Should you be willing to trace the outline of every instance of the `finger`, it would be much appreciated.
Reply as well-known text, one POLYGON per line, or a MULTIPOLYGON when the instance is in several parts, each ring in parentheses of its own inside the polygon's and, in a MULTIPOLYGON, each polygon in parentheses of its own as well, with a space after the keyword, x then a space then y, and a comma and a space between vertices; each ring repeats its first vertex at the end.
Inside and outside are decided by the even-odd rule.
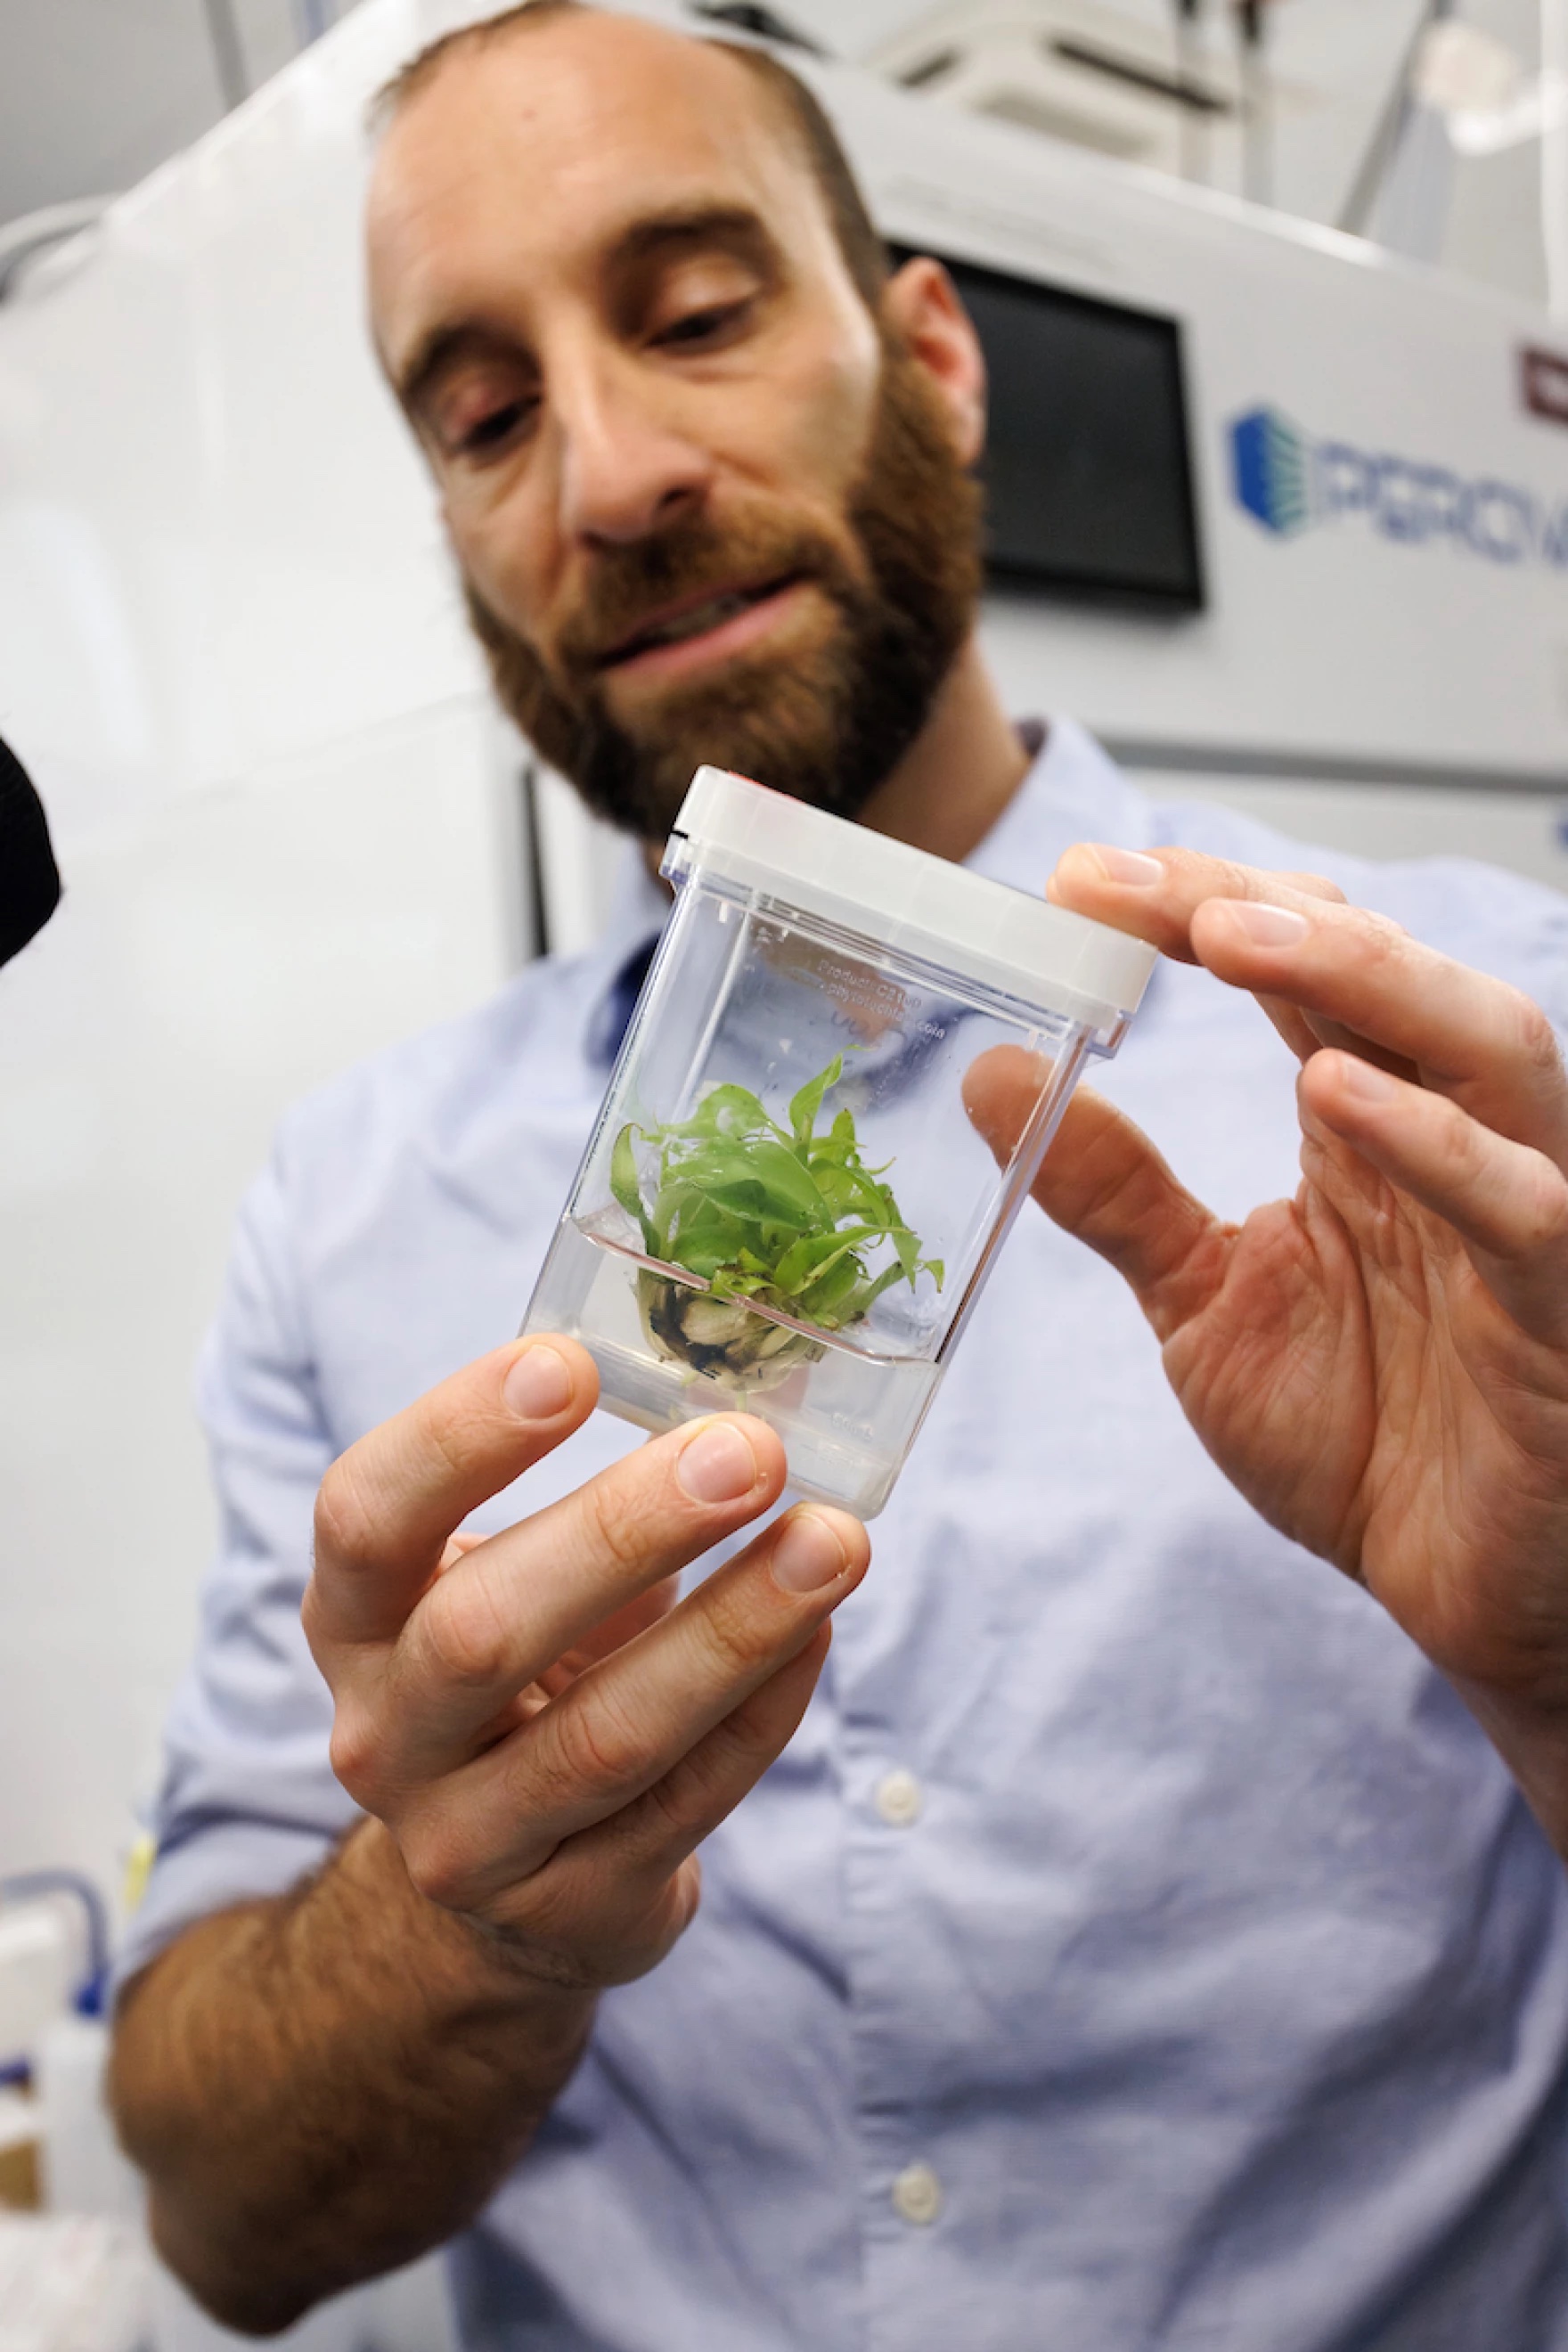
POLYGON ((1338 1045, 1352 1034, 1370 1047, 1363 1056, 1448 1097, 1478 1121, 1515 1141, 1547 1152, 1560 1166, 1568 1160, 1568 1088, 1554 1033, 1544 1013, 1521 992, 1433 950, 1382 919, 1352 908, 1302 909, 1214 902, 1199 909, 1192 926, 1194 945, 1207 967, 1233 985, 1256 988, 1261 982, 1300 1005, 1324 1037, 1338 1045))
POLYGON ((738 1806, 785 1749, 805 1714, 829 1651, 832 1628, 825 1623, 813 1633, 804 1647, 696 1743, 663 1778, 616 1814, 571 1838, 557 1851, 538 1885, 555 1924, 603 1906, 605 1885, 615 1886, 617 1908, 635 1913, 639 1905, 651 1906, 675 1872, 738 1806))
POLYGON ((502 1708, 566 1654, 585 1644, 598 1626, 776 1503, 787 1474, 783 1446, 774 1430, 753 1416, 724 1415, 685 1425, 623 1458, 570 1495, 479 1546, 431 1587, 410 1619, 375 1703, 381 1769, 401 1781, 434 1778, 484 1744, 502 1708))
MULTIPOLYGON (((1197 961, 1191 940, 1191 919, 1195 909, 1213 895, 1289 904, 1310 898, 1344 905, 1344 892, 1326 877, 1301 870, 1267 871, 1188 851, 1131 852, 1097 845, 1077 845, 1065 855, 1047 888, 1052 900, 1146 937, 1152 921, 1159 924, 1161 949, 1175 961, 1197 961)), ((1290 1051, 1303 1063, 1326 1044, 1376 1053, 1353 1034, 1311 1018, 1286 999, 1259 992, 1261 1007, 1290 1051)))
POLYGON ((1303 1064, 1326 1046, 1350 1051, 1400 1076, 1417 1079, 1415 1066, 1343 1024, 1319 1015, 1310 1015, 1287 999, 1259 993, 1256 1000, 1298 1061, 1303 1064))
POLYGON ((574 1647, 563 1654, 563 1662, 575 1674, 619 1648, 669 1612, 679 1600, 679 1575, 674 1573, 661 1582, 653 1585, 591 1628, 574 1647))
POLYGON ((570 1339, 531 1339, 508 1344, 470 1364, 348 1448, 326 1474, 316 1501, 314 1568, 305 1608, 306 1631, 318 1658, 337 1643, 384 1641, 395 1635, 441 1562, 449 1538, 463 1518, 555 1447, 585 1420, 597 1399, 597 1372, 587 1351, 570 1339))
MULTIPOLYGON (((1270 872, 1186 851, 1132 852, 1099 845, 1077 845, 1066 853, 1047 887, 1051 900, 1152 940, 1173 961, 1197 961, 1191 940, 1192 913, 1211 895, 1264 898, 1277 904, 1309 898, 1343 904, 1343 892, 1327 877, 1299 870, 1270 872)), ((1262 1009, 1291 1052, 1303 1062, 1327 1043, 1352 1043, 1347 1035, 1331 1035, 1287 999, 1259 993, 1262 1009)))
POLYGON ((1329 877, 1296 871, 1273 873, 1193 851, 1171 848, 1145 852, 1080 843, 1065 851, 1046 887, 1052 902, 1149 941, 1173 961, 1196 961, 1190 936, 1191 919, 1197 907, 1214 897, 1293 904, 1305 900, 1343 904, 1343 893, 1329 877))
MULTIPOLYGON (((672 1575, 642 1592, 590 1630, 578 1643, 544 1669, 497 1721, 496 1737, 500 1737, 510 1725, 539 1711, 546 1697, 555 1696, 600 1657, 613 1653, 666 1614, 679 1601, 679 1575, 672 1575)), ((465 1549, 472 1549, 483 1538, 474 1538, 465 1549)))
POLYGON ((721 1723, 803 1649, 864 1574, 870 1550, 864 1528, 847 1514, 804 1505, 787 1515, 626 1649, 595 1665, 528 1724, 441 1783, 401 1840, 424 1886, 433 1867, 439 1870, 444 1899, 467 1909, 487 1904, 541 1867, 564 1841, 622 1811, 667 1776, 721 1723))
MULTIPOLYGON (((1127 1279, 1162 1343, 1210 1297, 1222 1280, 1232 1233, 1184 1188, 1139 1129, 1089 1087, 1078 1087, 1033 1186, 1033 1197, 1054 1221, 1108 1260, 1127 1279)), ((980 1055, 964 1077, 963 1098, 969 1116, 999 1160, 1005 1163, 1038 1099, 1044 1071, 1040 1058, 1009 1045, 980 1055)))
POLYGON ((1247 868, 1185 851, 1166 850, 1138 863, 1158 872, 1152 879, 1120 881, 1100 870, 1106 858, 1130 855, 1079 847, 1064 856, 1051 886, 1062 901, 1201 962, 1226 983, 1295 1005, 1321 1043, 1344 1046, 1448 1095, 1481 1123, 1568 1166, 1568 1088, 1555 1036, 1544 1013, 1520 992, 1422 945, 1388 919, 1247 868))
POLYGON ((1354 1055, 1327 1051, 1310 1063, 1300 1082, 1304 1123, 1310 1137, 1317 1124, 1351 1145, 1391 1182, 1451 1226, 1465 1244, 1482 1278, 1510 1317, 1533 1337, 1559 1348, 1568 1335, 1568 1177, 1543 1153, 1505 1139, 1479 1124, 1452 1100, 1372 1067, 1354 1055))

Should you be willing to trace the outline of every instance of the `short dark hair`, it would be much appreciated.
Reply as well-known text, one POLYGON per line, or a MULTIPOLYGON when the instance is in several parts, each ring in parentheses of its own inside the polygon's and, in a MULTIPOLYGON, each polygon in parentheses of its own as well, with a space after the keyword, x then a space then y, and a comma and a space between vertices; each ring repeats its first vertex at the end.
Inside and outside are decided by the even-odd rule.
MULTIPOLYGON (((705 44, 736 58, 767 90, 799 144, 823 199, 833 232, 853 282, 869 310, 877 311, 890 271, 887 248, 876 228, 842 145, 823 107, 804 81, 767 50, 735 41, 705 39, 705 44)), ((531 22, 573 14, 593 13, 589 0, 522 0, 498 14, 453 29, 436 38, 406 63, 376 92, 369 114, 373 131, 382 131, 434 77, 449 56, 462 49, 483 47, 531 22)))

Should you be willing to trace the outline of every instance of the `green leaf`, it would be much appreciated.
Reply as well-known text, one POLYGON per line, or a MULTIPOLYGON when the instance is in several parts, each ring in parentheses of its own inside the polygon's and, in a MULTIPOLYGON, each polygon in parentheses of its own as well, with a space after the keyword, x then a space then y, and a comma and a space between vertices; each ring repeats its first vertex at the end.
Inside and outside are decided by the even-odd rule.
POLYGON ((826 1097, 844 1073, 841 1055, 798 1090, 789 1104, 787 1130, 772 1118, 759 1096, 727 1083, 710 1088, 688 1119, 652 1130, 624 1129, 612 1155, 612 1189, 617 1201, 639 1219, 650 1254, 686 1268, 720 1300, 751 1300, 833 1331, 860 1320, 891 1285, 929 1272, 941 1287, 942 1263, 920 1257, 920 1239, 908 1225, 880 1170, 863 1167, 852 1113, 841 1108, 820 1136, 815 1131, 826 1097), (638 1132, 659 1153, 658 1178, 651 1210, 643 1203, 634 1146, 638 1132), (867 1263, 887 1243, 892 1257, 873 1277, 867 1263))
POLYGON ((645 1246, 653 1254, 655 1240, 653 1227, 642 1199, 633 1142, 634 1128, 629 1124, 620 1130, 612 1151, 610 1186, 614 1198, 636 1221, 643 1234, 645 1246))
POLYGON ((913 1286, 920 1246, 919 1238, 906 1226, 900 1225, 889 1233, 902 1272, 913 1286))
POLYGON ((814 1184, 829 1213, 836 1220, 848 1214, 859 1213, 862 1197, 860 1186, 850 1171, 829 1166, 814 1165, 810 1171, 814 1184))
POLYGON ((769 1138, 759 1137, 742 1143, 714 1143, 683 1165, 683 1174, 724 1205, 811 1230, 820 1230, 830 1222, 827 1207, 809 1173, 791 1150, 769 1138))
MULTIPOLYGON (((799 1089, 790 1102, 788 1115, 791 1127, 798 1142, 807 1146, 811 1141, 816 1122, 826 1092, 838 1083, 843 1072, 843 1056, 841 1053, 821 1072, 799 1089)), ((849 1133, 853 1136, 853 1125, 851 1120, 849 1133)))
POLYGON ((865 1312, 891 1286, 904 1278, 903 1268, 896 1259, 868 1284, 861 1306, 861 1313, 865 1312))
POLYGON ((694 1272, 709 1272, 711 1266, 734 1261, 740 1249, 756 1237, 752 1225, 724 1209, 700 1188, 679 1181, 663 1186, 654 1202, 652 1223, 660 1245, 655 1253, 694 1272))
POLYGON ((861 1226, 804 1237, 793 1244, 778 1261, 773 1278, 781 1293, 791 1296, 811 1286, 843 1253, 855 1251, 880 1238, 875 1227, 861 1226))
POLYGON ((897 1202, 889 1188, 879 1182, 870 1173, 856 1171, 855 1175, 858 1195, 865 1204, 865 1213, 877 1219, 885 1230, 901 1225, 904 1222, 897 1202))
POLYGON ((863 1265, 858 1256, 849 1253, 831 1264, 800 1296, 798 1310, 802 1319, 822 1322, 836 1329, 859 1315, 865 1283, 863 1265))
POLYGON ((712 1137, 739 1137, 752 1133, 778 1133, 759 1097, 749 1090, 732 1083, 714 1087, 701 1099, 689 1120, 660 1130, 664 1139, 700 1139, 712 1137))
POLYGON ((737 1272, 732 1266, 721 1265, 713 1272, 710 1286, 713 1295, 721 1299, 747 1298, 757 1297, 771 1287, 766 1276, 737 1272))

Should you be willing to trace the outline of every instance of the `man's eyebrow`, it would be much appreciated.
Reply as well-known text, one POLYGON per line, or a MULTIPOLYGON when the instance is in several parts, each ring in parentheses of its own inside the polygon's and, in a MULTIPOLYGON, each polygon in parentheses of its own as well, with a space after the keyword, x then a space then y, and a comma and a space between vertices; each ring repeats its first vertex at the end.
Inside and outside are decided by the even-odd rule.
MULTIPOLYGON (((780 246, 758 214, 747 207, 723 204, 679 206, 635 220, 613 242, 606 258, 606 271, 613 277, 633 274, 641 267, 683 250, 720 249, 730 252, 771 280, 782 274, 780 246)), ((402 370, 391 373, 395 393, 406 414, 416 418, 432 386, 447 369, 470 357, 483 357, 516 349, 512 337, 482 320, 468 320, 437 325, 421 337, 402 370)))
POLYGON ((494 327, 474 320, 444 323, 433 328, 421 337, 402 370, 392 373, 393 387, 404 410, 415 418, 433 385, 447 369, 468 358, 481 358, 516 350, 514 340, 494 327))
POLYGON ((616 237, 608 253, 606 268, 614 275, 684 248, 717 247, 750 263, 769 277, 779 274, 782 257, 779 245, 761 216, 748 206, 717 203, 679 206, 635 220, 616 237))

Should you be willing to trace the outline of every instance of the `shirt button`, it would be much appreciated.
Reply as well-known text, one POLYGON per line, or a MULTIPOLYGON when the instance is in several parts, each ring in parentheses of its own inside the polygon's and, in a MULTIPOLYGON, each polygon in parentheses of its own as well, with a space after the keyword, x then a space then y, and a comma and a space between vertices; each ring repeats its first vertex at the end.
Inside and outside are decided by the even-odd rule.
POLYGON ((892 2185, 891 2197, 896 2210, 906 2221, 922 2226, 934 2222, 941 2210, 942 2199, 942 2186, 933 2169, 922 2161, 910 2164, 899 2173, 892 2185))
POLYGON ((920 1782, 912 1773, 901 1768, 888 1771, 877 1784, 874 1800, 878 1813, 885 1823, 898 1827, 909 1826, 918 1819, 922 1807, 923 1795, 920 1782))

